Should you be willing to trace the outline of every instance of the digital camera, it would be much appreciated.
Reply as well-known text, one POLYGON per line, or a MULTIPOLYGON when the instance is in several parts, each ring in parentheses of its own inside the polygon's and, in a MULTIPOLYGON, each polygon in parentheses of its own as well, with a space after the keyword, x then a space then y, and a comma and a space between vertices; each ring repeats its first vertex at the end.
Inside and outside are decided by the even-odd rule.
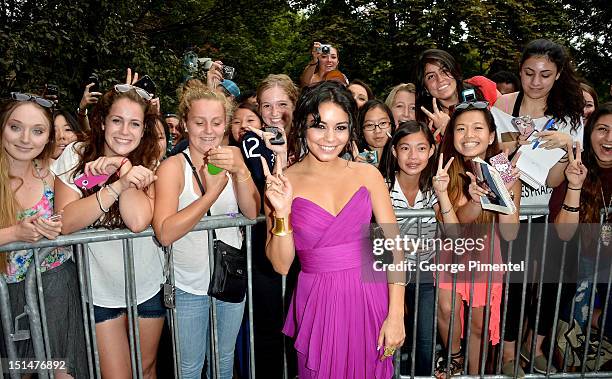
POLYGON ((473 89, 464 89, 461 94, 464 103, 465 102, 473 102, 477 100, 475 90, 473 89))
POLYGON ((234 78, 235 74, 235 68, 230 66, 224 65, 222 68, 223 75, 224 79, 231 80, 234 78))
POLYGON ((317 49, 318 52, 322 54, 330 54, 332 45, 328 44, 321 44, 317 49))

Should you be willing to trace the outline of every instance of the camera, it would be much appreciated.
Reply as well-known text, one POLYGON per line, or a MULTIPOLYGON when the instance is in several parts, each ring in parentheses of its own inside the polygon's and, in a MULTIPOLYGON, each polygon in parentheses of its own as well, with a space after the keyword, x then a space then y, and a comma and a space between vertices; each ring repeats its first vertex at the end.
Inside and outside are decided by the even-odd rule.
POLYGON ((59 89, 57 85, 51 84, 45 84, 45 95, 48 96, 57 96, 59 93, 59 89))
POLYGON ((317 48, 317 51, 322 54, 330 54, 332 45, 328 44, 321 44, 320 47, 317 48))
POLYGON ((86 85, 93 83, 94 83, 94 85, 90 87, 89 91, 92 92, 97 92, 99 89, 99 78, 97 74, 93 73, 88 77, 86 84, 85 82, 85 86, 86 85))
POLYGON ((378 156, 377 151, 366 151, 359 153, 359 156, 363 158, 367 163, 372 164, 377 164, 378 162, 378 156))
POLYGON ((201 64, 201 69, 204 71, 208 71, 212 66, 213 62, 211 58, 197 58, 197 67, 200 67, 201 64))
POLYGON ((224 65, 222 67, 222 71, 224 79, 231 80, 234 78, 235 74, 235 68, 230 66, 224 65))
POLYGON ((273 145, 281 145, 285 144, 282 133, 277 127, 265 127, 263 131, 268 132, 275 133, 275 136, 270 140, 270 144, 273 145))
POLYGON ((477 100, 476 98, 476 94, 474 89, 466 89, 462 91, 461 96, 462 96, 463 102, 473 102, 477 100))

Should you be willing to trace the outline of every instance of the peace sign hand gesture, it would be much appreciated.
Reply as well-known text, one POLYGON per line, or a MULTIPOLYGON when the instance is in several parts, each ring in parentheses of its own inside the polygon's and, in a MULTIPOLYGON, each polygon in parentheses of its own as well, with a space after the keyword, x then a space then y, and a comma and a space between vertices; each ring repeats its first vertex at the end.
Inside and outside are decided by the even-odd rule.
POLYGON ((582 188, 583 183, 586 178, 588 171, 586 167, 582 164, 581 159, 581 147, 580 142, 576 141, 576 151, 575 158, 571 142, 567 144, 567 148, 569 163, 565 170, 565 175, 567 179, 569 186, 573 188, 582 188))
POLYGON ((437 100, 434 96, 432 99, 433 113, 429 111, 423 106, 421 106, 421 110, 426 114, 433 123, 436 130, 440 130, 443 136, 447 126, 450 120, 450 116, 446 113, 441 111, 437 105, 437 100))
POLYGON ((448 170, 450 167, 455 157, 451 157, 447 163, 443 166, 444 157, 443 159, 443 153, 440 153, 438 164, 438 168, 436 174, 433 178, 433 187, 436 194, 438 197, 442 193, 446 192, 449 184, 450 178, 448 174, 448 170))
POLYGON ((274 176, 270 172, 267 163, 263 157, 260 157, 264 174, 266 179, 265 190, 265 195, 273 209, 276 217, 285 217, 289 215, 293 198, 293 191, 292 186, 289 180, 282 172, 282 168, 277 165, 277 172, 274 176))

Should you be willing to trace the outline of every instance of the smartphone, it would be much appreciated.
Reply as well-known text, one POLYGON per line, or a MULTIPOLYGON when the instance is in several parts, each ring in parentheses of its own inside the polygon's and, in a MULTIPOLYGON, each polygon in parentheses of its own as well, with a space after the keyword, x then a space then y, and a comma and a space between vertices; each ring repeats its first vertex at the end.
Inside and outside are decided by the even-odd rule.
POLYGON ((464 89, 461 94, 463 102, 472 102, 476 101, 476 94, 474 89, 464 89))
POLYGON ((59 92, 58 86, 53 84, 45 84, 45 95, 48 96, 57 96, 59 92))
POLYGON ((97 74, 93 73, 88 77, 86 84, 87 85, 94 83, 94 85, 89 88, 89 92, 99 92, 99 78, 97 74))
POLYGON ((150 94, 154 95, 157 91, 156 90, 156 85, 151 78, 147 75, 145 75, 132 85, 138 87, 145 90, 146 91, 150 94))
POLYGON ((266 132, 275 133, 275 136, 269 142, 273 145, 281 145, 285 144, 285 140, 283 138, 282 132, 276 127, 265 127, 264 130, 266 132))
POLYGON ((505 183, 509 183, 514 180, 511 175, 512 171, 512 167, 511 163, 506 155, 502 152, 494 156, 489 159, 490 164, 497 170, 505 183))
POLYGON ((373 164, 377 164, 378 162, 378 158, 377 151, 373 150, 375 151, 366 151, 359 153, 359 156, 363 158, 367 163, 373 164))
POLYGON ((106 174, 102 175, 88 175, 84 174, 74 179, 74 184, 81 188, 86 189, 90 189, 102 183, 106 182, 110 175, 106 174))

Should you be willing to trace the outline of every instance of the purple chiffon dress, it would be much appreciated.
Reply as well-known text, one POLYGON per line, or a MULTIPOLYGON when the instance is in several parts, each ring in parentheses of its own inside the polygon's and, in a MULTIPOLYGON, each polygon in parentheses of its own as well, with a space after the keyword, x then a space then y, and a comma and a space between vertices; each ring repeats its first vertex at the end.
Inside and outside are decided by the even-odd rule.
POLYGON ((374 271, 372 267, 372 249, 367 232, 372 213, 372 207, 369 193, 366 187, 360 187, 336 217, 316 204, 306 199, 297 197, 293 200, 291 218, 295 247, 302 267, 283 330, 287 336, 294 337, 298 357, 298 374, 300 379, 321 378, 390 378, 393 374, 392 358, 380 361, 383 349, 377 351, 378 334, 388 312, 388 287, 384 273, 374 271))

